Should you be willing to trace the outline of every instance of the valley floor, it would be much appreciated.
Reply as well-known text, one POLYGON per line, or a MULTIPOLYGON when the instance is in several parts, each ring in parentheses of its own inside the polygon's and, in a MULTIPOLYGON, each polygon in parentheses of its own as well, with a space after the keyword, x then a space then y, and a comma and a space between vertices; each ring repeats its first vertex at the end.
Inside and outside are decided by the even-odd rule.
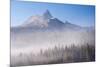
POLYGON ((16 55, 12 55, 11 53, 11 66, 20 66, 35 65, 50 64, 65 63, 81 62, 86 62, 95 61, 95 45, 91 45, 87 43, 85 44, 80 46, 76 46, 73 44, 72 46, 68 47, 67 46, 63 47, 59 47, 55 46, 54 48, 49 48, 46 50, 45 51, 41 49, 39 53, 37 54, 32 53, 34 52, 27 53, 29 54, 21 52, 20 53, 16 55))

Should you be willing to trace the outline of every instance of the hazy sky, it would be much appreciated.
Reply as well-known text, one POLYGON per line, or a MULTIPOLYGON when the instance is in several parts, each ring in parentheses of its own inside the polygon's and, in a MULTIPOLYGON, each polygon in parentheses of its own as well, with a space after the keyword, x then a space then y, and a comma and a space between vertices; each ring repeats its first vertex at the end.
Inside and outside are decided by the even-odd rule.
POLYGON ((35 15, 41 15, 48 9, 53 16, 59 19, 64 22, 66 21, 70 21, 68 22, 75 24, 82 26, 94 26, 95 20, 95 8, 94 6, 80 5, 63 4, 61 4, 47 3, 31 2, 17 1, 13 0, 11 3, 11 26, 16 26, 20 25, 26 21, 30 16, 35 15))

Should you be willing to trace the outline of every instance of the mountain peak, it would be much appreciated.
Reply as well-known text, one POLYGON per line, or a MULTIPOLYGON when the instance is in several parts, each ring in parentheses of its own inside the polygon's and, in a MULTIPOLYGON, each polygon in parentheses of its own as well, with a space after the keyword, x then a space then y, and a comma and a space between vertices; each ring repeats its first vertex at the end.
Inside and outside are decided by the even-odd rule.
POLYGON ((49 10, 46 10, 43 15, 45 19, 51 19, 52 17, 52 16, 49 10))

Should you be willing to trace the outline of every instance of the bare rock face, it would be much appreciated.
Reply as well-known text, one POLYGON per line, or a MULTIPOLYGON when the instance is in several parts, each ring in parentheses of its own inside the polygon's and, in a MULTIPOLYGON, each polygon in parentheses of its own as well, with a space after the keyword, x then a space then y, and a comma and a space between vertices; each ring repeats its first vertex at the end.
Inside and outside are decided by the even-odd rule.
POLYGON ((53 17, 49 11, 50 10, 46 10, 44 14, 43 15, 44 18, 47 19, 51 19, 53 17))

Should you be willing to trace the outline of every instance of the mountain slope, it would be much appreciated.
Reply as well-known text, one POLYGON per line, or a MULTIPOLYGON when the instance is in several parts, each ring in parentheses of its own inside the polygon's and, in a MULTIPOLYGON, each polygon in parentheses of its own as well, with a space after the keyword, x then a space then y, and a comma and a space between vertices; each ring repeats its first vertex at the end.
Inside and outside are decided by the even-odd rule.
POLYGON ((83 27, 77 26, 79 25, 72 24, 67 21, 65 23, 61 21, 57 18, 54 18, 49 11, 50 10, 46 10, 43 14, 43 15, 30 16, 23 24, 17 27, 12 27, 11 30, 12 31, 18 31, 16 32, 20 31, 24 31, 37 30, 56 30, 54 29, 59 30, 64 30, 62 29, 67 30, 69 30, 67 29, 72 30, 78 30, 79 28, 79 30, 83 27), (17 30, 15 30, 15 29, 16 29, 17 30))

